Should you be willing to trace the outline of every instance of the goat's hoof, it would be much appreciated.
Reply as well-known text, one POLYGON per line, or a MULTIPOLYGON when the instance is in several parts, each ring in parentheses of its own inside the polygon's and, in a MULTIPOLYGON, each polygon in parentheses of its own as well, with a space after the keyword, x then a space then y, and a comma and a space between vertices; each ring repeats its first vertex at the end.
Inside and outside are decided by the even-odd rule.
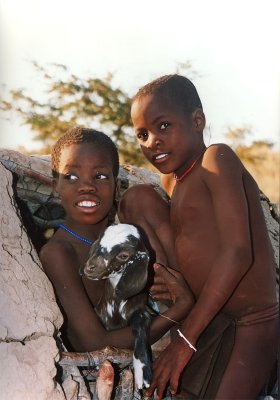
POLYGON ((135 358, 135 356, 133 356, 134 377, 135 383, 136 386, 138 390, 140 390, 144 388, 149 388, 152 381, 152 366, 151 362, 148 361, 146 364, 140 361, 142 360, 135 358))

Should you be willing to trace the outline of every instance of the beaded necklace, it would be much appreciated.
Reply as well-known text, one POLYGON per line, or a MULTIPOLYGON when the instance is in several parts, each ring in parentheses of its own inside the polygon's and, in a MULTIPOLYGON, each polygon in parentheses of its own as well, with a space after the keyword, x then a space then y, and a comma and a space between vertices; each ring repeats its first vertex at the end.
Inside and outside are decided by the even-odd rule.
POLYGON ((173 176, 174 179, 178 182, 182 181, 184 177, 188 175, 192 170, 196 164, 197 162, 204 153, 206 151, 206 147, 194 161, 188 169, 179 177, 175 174, 173 176))
POLYGON ((68 228, 63 224, 59 224, 60 229, 61 228, 77 239, 89 245, 92 245, 93 243, 93 241, 91 241, 77 234, 68 228))

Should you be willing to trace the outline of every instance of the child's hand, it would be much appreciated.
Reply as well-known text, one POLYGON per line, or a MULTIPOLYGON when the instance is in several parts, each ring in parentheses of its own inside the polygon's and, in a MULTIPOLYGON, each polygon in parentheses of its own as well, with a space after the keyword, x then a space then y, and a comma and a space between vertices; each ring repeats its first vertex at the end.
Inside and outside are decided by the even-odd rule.
POLYGON ((167 267, 162 266, 161 264, 155 263, 154 268, 155 275, 154 276, 154 282, 149 291, 153 298, 166 304, 182 302, 189 304, 194 303, 194 299, 193 295, 184 278, 179 272, 167 267))
POLYGON ((182 372, 186 365, 189 361, 193 354, 193 350, 188 347, 180 338, 176 339, 172 341, 156 360, 154 361, 153 366, 153 379, 150 387, 145 391, 145 395, 151 397, 155 389, 156 393, 155 399, 160 400, 162 399, 166 388, 169 383, 171 394, 175 395, 177 391, 180 377, 182 372))

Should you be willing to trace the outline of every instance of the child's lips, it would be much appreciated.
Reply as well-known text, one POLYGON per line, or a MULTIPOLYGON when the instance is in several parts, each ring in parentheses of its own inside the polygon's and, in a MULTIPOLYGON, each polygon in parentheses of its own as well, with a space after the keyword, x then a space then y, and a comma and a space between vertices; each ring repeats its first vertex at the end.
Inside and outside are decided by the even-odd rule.
POLYGON ((161 154, 156 154, 152 157, 154 162, 156 163, 160 163, 166 161, 169 157, 170 154, 168 153, 159 153, 161 154))
POLYGON ((77 207, 85 212, 92 212, 94 210, 100 205, 100 201, 86 200, 82 200, 76 203, 76 207, 77 207))
POLYGON ((76 204, 80 207, 93 207, 97 205, 97 202, 85 200, 79 202, 76 204))

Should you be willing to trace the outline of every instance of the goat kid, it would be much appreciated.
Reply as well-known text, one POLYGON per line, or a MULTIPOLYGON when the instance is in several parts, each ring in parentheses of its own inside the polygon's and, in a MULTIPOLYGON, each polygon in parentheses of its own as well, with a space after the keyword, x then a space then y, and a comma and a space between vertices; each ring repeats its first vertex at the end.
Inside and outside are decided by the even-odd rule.
POLYGON ((95 310, 100 319, 107 330, 112 330, 124 327, 130 324, 134 337, 134 347, 133 362, 135 383, 138 389, 149 388, 152 378, 152 367, 151 348, 149 344, 149 331, 151 319, 150 313, 147 310, 147 293, 143 291, 147 281, 148 272, 149 254, 147 249, 144 244, 139 231, 135 226, 127 224, 116 224, 108 227, 105 231, 91 247, 88 260, 83 270, 83 274, 89 279, 93 280, 106 279, 105 288, 102 296, 95 310))

